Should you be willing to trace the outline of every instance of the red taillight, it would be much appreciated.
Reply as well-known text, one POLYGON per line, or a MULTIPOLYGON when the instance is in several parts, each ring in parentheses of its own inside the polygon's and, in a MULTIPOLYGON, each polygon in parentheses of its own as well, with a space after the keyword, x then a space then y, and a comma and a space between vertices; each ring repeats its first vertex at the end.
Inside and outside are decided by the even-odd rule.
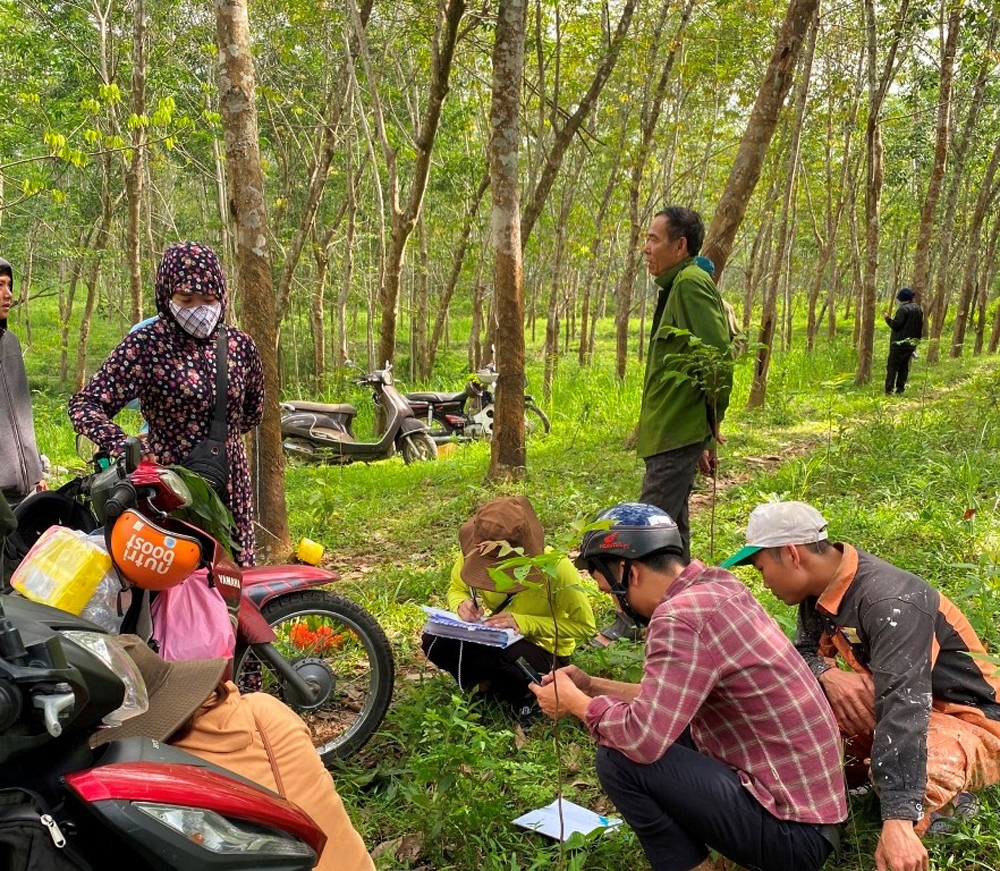
POLYGON ((457 427, 461 427, 464 423, 464 417, 460 415, 456 415, 446 414, 445 419, 450 426, 457 427))
POLYGON ((65 775, 65 783, 88 804, 111 800, 152 802, 182 807, 196 807, 214 811, 222 816, 244 820, 262 826, 286 832, 306 842, 320 856, 326 841, 326 836, 306 813, 289 801, 244 783, 196 766, 167 763, 136 762, 111 764, 65 775))

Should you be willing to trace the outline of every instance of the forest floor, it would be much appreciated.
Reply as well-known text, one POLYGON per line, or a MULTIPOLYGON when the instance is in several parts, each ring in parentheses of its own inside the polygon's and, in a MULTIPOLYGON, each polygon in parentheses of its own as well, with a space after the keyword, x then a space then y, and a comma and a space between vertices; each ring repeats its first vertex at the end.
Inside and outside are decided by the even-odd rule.
MULTIPOLYGON (((490 446, 484 442, 461 445, 437 462, 405 465, 399 460, 339 467, 289 464, 285 486, 293 538, 308 537, 326 546, 324 565, 340 573, 336 589, 361 603, 378 619, 393 644, 398 673, 392 706, 379 732, 359 753, 333 769, 339 791, 367 845, 378 850, 378 868, 430 871, 508 871, 554 867, 600 871, 647 867, 635 836, 626 828, 562 846, 511 825, 512 819, 561 795, 600 813, 613 811, 596 780, 590 735, 576 722, 535 721, 526 729, 483 701, 458 691, 451 679, 428 666, 418 646, 423 604, 441 604, 457 546, 457 529, 479 504, 496 495, 521 492, 532 499, 552 547, 569 554, 577 545, 575 527, 609 505, 637 498, 643 465, 626 445, 638 411, 640 379, 633 375, 622 385, 599 360, 591 370, 563 364, 545 409, 554 423, 550 436, 533 435, 528 444, 528 476, 523 482, 496 486, 486 483, 490 446)), ((738 364, 717 482, 702 479, 692 499, 692 553, 714 564, 742 546, 746 518, 754 506, 769 498, 801 498, 821 508, 835 537, 852 542, 924 577, 961 607, 992 651, 1000 651, 1000 463, 1000 367, 995 357, 916 365, 906 397, 884 397, 877 373, 871 384, 854 387, 852 348, 845 343, 808 357, 798 351, 774 357, 766 406, 748 413, 749 365, 738 364)), ((986 790, 981 812, 951 835, 929 845, 933 871, 1000 870, 1000 790, 986 790)), ((853 801, 842 854, 826 871, 871 870, 878 827, 877 803, 870 797, 853 801)), ((58 467, 74 468, 72 437, 65 419, 65 393, 39 393, 35 411, 40 443, 58 467)), ((589 671, 628 680, 640 675, 642 645, 620 641, 603 650, 583 645, 574 658, 589 671)), ((795 614, 763 589, 755 573, 740 571, 741 578, 788 634, 794 630, 795 614)), ((587 584, 599 627, 613 619, 611 600, 587 584)))

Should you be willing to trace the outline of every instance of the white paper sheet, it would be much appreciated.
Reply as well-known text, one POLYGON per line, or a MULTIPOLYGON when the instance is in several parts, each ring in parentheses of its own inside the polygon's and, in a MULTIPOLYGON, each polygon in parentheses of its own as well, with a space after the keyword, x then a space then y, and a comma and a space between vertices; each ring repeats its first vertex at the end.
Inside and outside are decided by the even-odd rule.
POLYGON ((604 817, 568 800, 558 799, 543 807, 525 814, 515 819, 513 824, 538 832, 556 840, 560 840, 559 802, 561 801, 563 817, 562 840, 566 840, 573 834, 577 832, 585 835, 603 827, 612 829, 622 824, 620 817, 604 817))

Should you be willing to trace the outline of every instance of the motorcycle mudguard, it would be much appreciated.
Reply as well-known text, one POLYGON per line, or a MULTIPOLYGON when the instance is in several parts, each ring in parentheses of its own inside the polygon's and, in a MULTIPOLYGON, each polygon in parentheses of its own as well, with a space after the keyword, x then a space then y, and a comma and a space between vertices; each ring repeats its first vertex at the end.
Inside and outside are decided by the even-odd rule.
POLYGON ((402 419, 400 426, 400 434, 419 431, 427 431, 426 425, 421 421, 413 417, 402 419))
POLYGON ((244 644, 271 644, 277 641, 277 635, 263 616, 258 606, 244 588, 237 618, 237 646, 244 644))
POLYGON ((266 603, 279 596, 297 590, 322 586, 339 581, 340 577, 337 573, 317 567, 301 564, 247 567, 243 569, 243 596, 250 599, 257 608, 262 608, 266 603))

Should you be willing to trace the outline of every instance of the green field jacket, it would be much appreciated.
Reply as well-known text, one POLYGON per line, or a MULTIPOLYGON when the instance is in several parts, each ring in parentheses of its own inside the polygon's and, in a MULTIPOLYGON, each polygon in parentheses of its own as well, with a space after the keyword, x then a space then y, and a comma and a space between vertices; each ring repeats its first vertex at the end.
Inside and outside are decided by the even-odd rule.
POLYGON ((728 405, 732 384, 732 359, 728 353, 729 332, 721 297, 711 277, 689 257, 655 279, 660 288, 651 329, 637 439, 637 452, 641 459, 701 442, 712 435, 712 414, 721 423, 728 405), (719 350, 716 363, 700 362, 691 341, 692 336, 719 350), (691 335, 678 335, 677 330, 687 331, 691 335))

